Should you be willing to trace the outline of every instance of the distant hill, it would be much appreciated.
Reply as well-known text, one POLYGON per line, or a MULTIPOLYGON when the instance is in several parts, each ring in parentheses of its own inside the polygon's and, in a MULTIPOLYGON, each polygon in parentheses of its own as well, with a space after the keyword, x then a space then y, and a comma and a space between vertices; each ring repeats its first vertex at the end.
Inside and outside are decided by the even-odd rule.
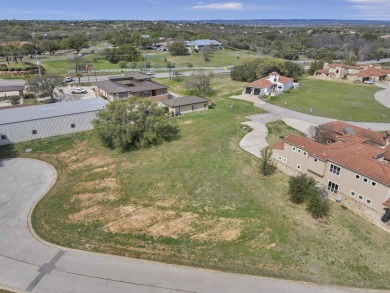
POLYGON ((371 25, 376 26, 381 25, 390 26, 390 21, 384 20, 348 20, 326 19, 260 19, 238 20, 223 20, 217 19, 215 20, 194 20, 190 21, 186 20, 180 21, 172 21, 175 22, 195 22, 202 23, 225 24, 245 25, 274 26, 302 26, 325 25, 334 26, 345 25, 349 25, 364 26, 371 25))

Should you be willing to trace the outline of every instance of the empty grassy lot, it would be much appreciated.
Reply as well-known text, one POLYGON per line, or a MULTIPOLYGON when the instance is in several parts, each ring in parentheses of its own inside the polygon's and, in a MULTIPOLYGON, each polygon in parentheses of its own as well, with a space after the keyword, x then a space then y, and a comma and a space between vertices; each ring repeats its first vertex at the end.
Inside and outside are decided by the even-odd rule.
POLYGON ((369 85, 347 84, 329 81, 307 79, 300 81, 300 88, 279 96, 271 98, 268 102, 277 105, 293 110, 304 113, 349 121, 376 122, 390 122, 390 110, 375 101, 374 97, 374 93, 382 89, 374 85, 369 85), (310 112, 310 108, 314 108, 314 112, 310 112))
MULTIPOLYGON (((318 221, 311 218, 303 207, 291 204, 288 200, 288 177, 279 172, 268 178, 263 178, 258 171, 258 160, 238 147, 238 143, 245 133, 240 126, 245 116, 261 112, 250 103, 230 99, 226 96, 214 96, 215 107, 204 113, 195 113, 170 119, 180 128, 180 139, 156 147, 124 153, 108 150, 101 146, 90 132, 24 143, 0 149, 0 157, 25 156, 44 160, 55 166, 58 172, 58 181, 50 192, 39 203, 33 213, 33 226, 37 233, 46 240, 67 247, 233 272, 359 287, 390 288, 388 246, 390 235, 336 204, 332 204, 330 218, 326 221, 318 221), (33 148, 32 154, 23 153, 25 148, 33 148), (233 108, 228 111, 227 106, 232 104, 233 108)), ((291 130, 282 123, 277 122, 270 125, 274 137, 286 136, 291 130)), ((223 80, 215 80, 213 85, 223 88, 223 80)))

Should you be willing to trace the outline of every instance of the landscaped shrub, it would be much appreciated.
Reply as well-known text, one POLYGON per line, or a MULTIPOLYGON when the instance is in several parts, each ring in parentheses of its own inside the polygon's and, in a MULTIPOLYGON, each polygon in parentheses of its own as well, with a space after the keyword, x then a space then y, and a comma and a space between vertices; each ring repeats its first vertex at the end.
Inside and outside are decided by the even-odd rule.
POLYGON ((36 98, 36 95, 33 93, 26 93, 24 96, 25 99, 32 99, 36 98))
POLYGON ((327 198, 322 198, 318 190, 315 189, 311 195, 307 197, 307 209, 311 215, 315 218, 320 218, 328 216, 330 208, 329 203, 327 198))
POLYGON ((289 178, 289 190, 290 200, 294 203, 298 204, 302 204, 310 194, 315 187, 315 180, 305 174, 299 174, 299 175, 292 177, 289 178))
POLYGON ((11 104, 14 105, 16 105, 20 103, 20 97, 18 96, 11 96, 7 98, 9 99, 11 104))

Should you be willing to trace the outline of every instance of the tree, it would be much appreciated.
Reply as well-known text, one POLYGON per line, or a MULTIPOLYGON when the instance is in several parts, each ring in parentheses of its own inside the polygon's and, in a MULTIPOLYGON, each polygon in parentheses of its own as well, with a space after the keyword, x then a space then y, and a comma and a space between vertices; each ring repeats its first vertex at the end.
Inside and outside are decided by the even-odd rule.
POLYGON ((194 94, 198 95, 203 96, 211 95, 213 91, 210 85, 213 75, 212 73, 197 72, 192 74, 191 75, 187 80, 186 79, 185 86, 186 88, 194 90, 194 94))
POLYGON ((166 116, 163 108, 158 107, 157 103, 149 99, 138 99, 133 97, 126 100, 116 100, 107 105, 107 109, 99 112, 93 122, 95 133, 100 140, 105 146, 123 151, 127 150, 132 147, 144 147, 161 144, 165 140, 176 137, 178 129, 170 125, 166 116))
POLYGON ((289 191, 290 199, 293 203, 300 204, 304 202, 310 194, 315 188, 315 180, 305 174, 298 174, 300 175, 294 176, 289 178, 289 191))
POLYGON ((260 150, 261 155, 260 168, 261 173, 265 176, 269 176, 273 174, 275 172, 276 168, 275 164, 271 161, 272 155, 272 151, 268 146, 260 150))
POLYGON ((54 53, 60 49, 60 45, 59 45, 58 41, 52 40, 44 40, 39 43, 39 48, 40 46, 41 50, 49 52, 50 55, 54 54, 54 53))
POLYGON ((88 48, 88 43, 87 38, 83 35, 79 34, 75 34, 63 39, 62 44, 62 46, 66 49, 72 49, 76 51, 78 53, 84 48, 88 48))
POLYGON ((52 100, 53 100, 56 95, 54 91, 56 88, 64 85, 62 77, 54 74, 45 74, 41 77, 37 76, 33 76, 28 79, 27 80, 27 86, 29 91, 34 92, 37 96, 42 95, 46 95, 50 96, 52 100))
POLYGON ((312 193, 308 196, 307 201, 307 209, 311 215, 315 218, 320 218, 328 216, 330 208, 330 206, 327 197, 321 197, 320 192, 316 189, 312 189, 312 193))
POLYGON ((325 62, 321 61, 314 60, 310 65, 310 67, 308 71, 308 74, 313 75, 317 69, 318 70, 319 70, 323 68, 324 63, 325 62))
POLYGON ((188 55, 188 50, 184 43, 179 41, 174 41, 176 42, 172 42, 169 46, 168 49, 172 56, 188 55))
POLYGON ((210 48, 206 46, 206 47, 201 50, 202 56, 205 62, 206 61, 210 61, 212 54, 212 52, 210 48))

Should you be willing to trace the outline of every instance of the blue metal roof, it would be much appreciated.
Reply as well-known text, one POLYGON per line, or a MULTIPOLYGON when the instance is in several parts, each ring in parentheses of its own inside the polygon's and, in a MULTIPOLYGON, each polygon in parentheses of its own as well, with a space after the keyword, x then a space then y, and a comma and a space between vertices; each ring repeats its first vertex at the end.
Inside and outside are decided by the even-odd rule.
POLYGON ((106 108, 104 107, 108 102, 101 98, 95 98, 91 99, 87 99, 74 101, 55 103, 35 106, 20 107, 8 109, 0 109, 0 124, 6 124, 48 118, 81 113, 95 111, 106 108))
POLYGON ((197 40, 189 42, 188 45, 193 46, 208 46, 217 45, 221 45, 221 43, 215 40, 203 39, 199 39, 201 40, 197 40))

